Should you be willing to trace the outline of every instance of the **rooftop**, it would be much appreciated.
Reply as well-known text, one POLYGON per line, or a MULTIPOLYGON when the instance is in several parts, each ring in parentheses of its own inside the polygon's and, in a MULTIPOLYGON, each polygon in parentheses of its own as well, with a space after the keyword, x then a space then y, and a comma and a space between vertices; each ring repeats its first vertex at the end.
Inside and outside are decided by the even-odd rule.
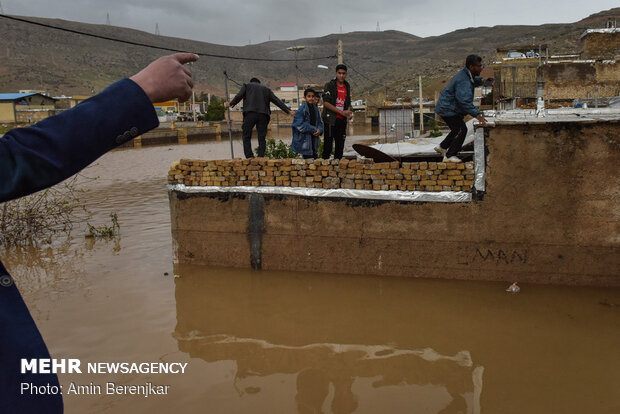
POLYGON ((580 38, 582 39, 586 36, 593 33, 606 33, 611 34, 616 33, 620 33, 620 28, 602 28, 600 29, 589 29, 584 32, 581 36, 580 38))
POLYGON ((484 111, 484 114, 490 126, 499 125, 540 124, 566 122, 577 122, 590 123, 614 121, 620 121, 620 108, 615 107, 613 108, 590 108, 586 109, 580 108, 562 108, 545 110, 544 113, 539 115, 536 110, 523 110, 495 111, 484 111))
POLYGON ((38 94, 36 93, 0 93, 0 101, 12 101, 22 99, 29 96, 36 95, 38 94))

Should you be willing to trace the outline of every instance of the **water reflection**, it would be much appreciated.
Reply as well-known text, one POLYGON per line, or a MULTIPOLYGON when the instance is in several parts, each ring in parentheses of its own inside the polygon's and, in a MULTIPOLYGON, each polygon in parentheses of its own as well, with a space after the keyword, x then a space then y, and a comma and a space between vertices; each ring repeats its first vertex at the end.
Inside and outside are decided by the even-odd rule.
POLYGON ((82 281, 84 258, 84 250, 73 245, 73 239, 65 238, 56 241, 44 247, 27 245, 23 246, 1 246, 0 255, 5 265, 11 272, 24 296, 34 291, 45 290, 51 292, 58 291, 57 286, 69 280, 79 286, 82 281))
POLYGON ((416 412, 441 413, 463 412, 476 413, 480 411, 483 367, 473 361, 469 351, 463 348, 454 353, 439 352, 428 343, 423 347, 418 346, 427 327, 425 322, 412 323, 406 311, 411 308, 411 302, 394 291, 381 290, 382 281, 375 278, 345 278, 341 281, 319 275, 304 275, 248 272, 185 266, 179 266, 175 271, 181 275, 176 284, 177 325, 173 335, 182 351, 208 362, 235 361, 236 367, 232 384, 241 398, 250 398, 270 387, 284 399, 293 399, 299 413, 329 412, 342 413, 382 411, 381 407, 391 406, 398 410, 417 407, 416 412), (385 308, 388 303, 405 311, 401 313, 385 308), (281 386, 282 382, 294 383, 294 387, 281 386), (393 328, 406 325, 410 328, 403 330, 393 328), (351 308, 352 302, 358 303, 357 308, 351 308))

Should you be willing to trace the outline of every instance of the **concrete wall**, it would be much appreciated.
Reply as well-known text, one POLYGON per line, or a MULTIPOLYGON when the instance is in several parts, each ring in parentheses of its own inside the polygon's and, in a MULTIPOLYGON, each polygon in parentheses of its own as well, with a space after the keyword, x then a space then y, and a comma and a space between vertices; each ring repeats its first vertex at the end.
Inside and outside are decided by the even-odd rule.
POLYGON ((487 187, 482 199, 465 203, 414 203, 238 193, 192 193, 171 190, 170 196, 175 258, 179 263, 336 273, 390 275, 399 276, 620 286, 620 125, 617 120, 590 124, 566 123, 499 125, 487 132, 487 187))
POLYGON ((0 122, 9 122, 11 123, 16 122, 14 107, 14 103, 12 102, 0 102, 0 122))

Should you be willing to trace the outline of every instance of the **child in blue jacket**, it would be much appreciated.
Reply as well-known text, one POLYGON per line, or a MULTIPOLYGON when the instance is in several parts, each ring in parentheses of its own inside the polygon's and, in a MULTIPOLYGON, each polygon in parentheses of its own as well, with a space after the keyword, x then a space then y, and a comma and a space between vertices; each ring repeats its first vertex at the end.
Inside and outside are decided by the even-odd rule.
POLYGON ((305 101, 296 112, 293 120, 292 129, 293 137, 291 146, 291 150, 302 155, 304 159, 318 158, 319 137, 323 132, 323 125, 318 107, 316 104, 317 98, 316 92, 313 89, 309 88, 304 91, 304 97, 305 101))

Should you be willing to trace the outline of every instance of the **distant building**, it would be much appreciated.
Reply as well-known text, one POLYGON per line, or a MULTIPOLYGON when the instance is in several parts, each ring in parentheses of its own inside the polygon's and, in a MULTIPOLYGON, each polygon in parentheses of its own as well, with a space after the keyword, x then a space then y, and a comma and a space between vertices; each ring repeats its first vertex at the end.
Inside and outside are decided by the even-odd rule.
POLYGON ((607 60, 616 60, 620 59, 620 29, 616 28, 614 22, 614 27, 599 29, 590 29, 585 31, 581 36, 581 40, 583 44, 581 58, 584 59, 607 60))
MULTIPOLYGON (((274 94, 288 106, 294 109, 298 108, 297 95, 298 97, 298 86, 294 83, 281 83, 279 89, 274 91, 274 94)), ((301 89, 299 92, 299 97, 303 102, 303 92, 301 89)))
POLYGON ((56 114, 55 99, 39 93, 0 93, 0 122, 12 123, 25 122, 36 122, 56 114))
POLYGON ((78 95, 68 96, 63 95, 59 96, 55 96, 54 99, 56 99, 56 109, 63 110, 72 108, 78 104, 91 97, 87 95, 78 95))
POLYGON ((494 64, 495 77, 494 92, 494 101, 499 103, 499 109, 513 109, 534 104, 540 95, 547 101, 571 107, 575 99, 594 99, 596 105, 620 94, 620 66, 617 61, 620 56, 620 31, 615 26, 602 29, 587 29, 581 36, 582 50, 580 54, 560 55, 549 55, 546 45, 540 47, 530 46, 514 46, 497 49, 497 60, 494 64))

